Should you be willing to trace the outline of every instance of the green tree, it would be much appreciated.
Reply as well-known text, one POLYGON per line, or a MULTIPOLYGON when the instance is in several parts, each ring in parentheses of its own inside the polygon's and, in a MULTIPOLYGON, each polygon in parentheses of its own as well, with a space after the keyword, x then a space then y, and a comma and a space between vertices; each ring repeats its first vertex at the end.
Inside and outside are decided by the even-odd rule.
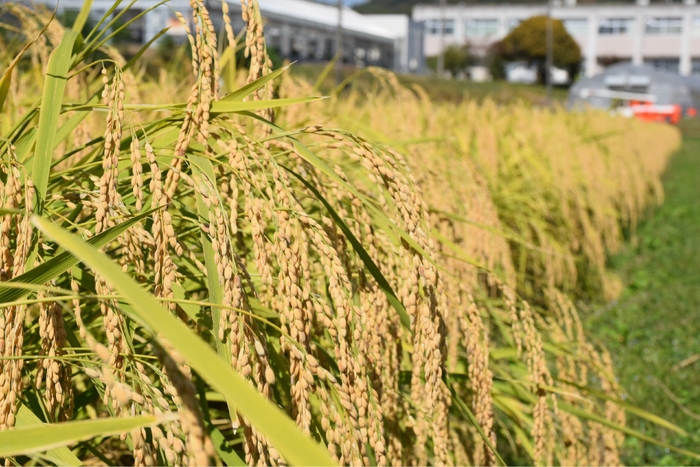
POLYGON ((507 76, 506 71, 506 63, 503 56, 501 42, 499 41, 490 46, 484 59, 484 64, 487 66, 492 79, 496 81, 505 80, 507 76))
MULTIPOLYGON (((523 61, 537 68, 538 81, 544 84, 545 78, 547 49, 546 44, 547 17, 543 15, 530 18, 522 22, 499 43, 497 49, 505 61, 523 61)), ((558 68, 567 70, 571 79, 577 74, 581 63, 581 50, 577 43, 568 33, 560 20, 552 19, 553 47, 553 65, 558 68)))
MULTIPOLYGON (((467 69, 473 62, 473 58, 468 44, 462 45, 451 45, 445 48, 444 53, 444 70, 450 73, 452 77, 456 77, 461 73, 459 72, 465 73, 467 69)), ((427 65, 431 70, 436 71, 437 67, 437 56, 427 57, 427 65)))

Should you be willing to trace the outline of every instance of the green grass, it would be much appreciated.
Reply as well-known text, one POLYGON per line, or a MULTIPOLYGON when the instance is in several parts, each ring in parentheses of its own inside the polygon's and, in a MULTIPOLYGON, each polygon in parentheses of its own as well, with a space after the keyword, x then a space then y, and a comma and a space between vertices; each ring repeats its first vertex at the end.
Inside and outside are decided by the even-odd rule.
MULTIPOLYGON (((663 180, 666 194, 666 202, 641 225, 634 242, 612 260, 613 268, 625 279, 626 287, 618 302, 597 311, 587 319, 587 328, 609 347, 615 362, 618 375, 631 403, 676 423, 691 434, 690 439, 675 435, 638 419, 629 419, 630 426, 673 445, 696 451, 700 443, 700 360, 687 364, 693 356, 700 357, 700 139, 694 121, 683 125, 686 136, 682 147, 672 159, 663 180), (698 415, 689 415, 679 404, 698 415)), ((622 458, 626 465, 682 465, 697 464, 696 460, 627 438, 622 458)))
MULTIPOLYGON (((456 80, 440 80, 431 75, 400 75, 399 79, 402 84, 407 85, 417 84, 423 87, 433 100, 459 102, 464 99, 474 99, 481 101, 488 98, 500 103, 505 103, 520 100, 534 104, 541 105, 546 104, 546 87, 539 85, 535 85, 515 83, 511 83, 504 81, 480 82, 456 80)), ((568 96, 568 89, 555 87, 552 94, 554 101, 563 104, 568 96)))
MULTIPOLYGON (((483 82, 483 83, 465 80, 458 80, 438 79, 432 75, 397 75, 400 83, 407 86, 418 85, 425 89, 430 98, 435 101, 459 103, 466 99, 474 99, 480 101, 488 98, 500 103, 506 103, 521 100, 528 103, 539 105, 546 105, 546 90, 545 86, 513 83, 503 81, 483 82)), ((294 75, 314 83, 324 70, 326 64, 308 63, 298 63, 291 67, 290 71, 294 75)), ((321 92, 328 93, 336 84, 336 72, 334 70, 327 75, 320 88, 321 92)), ((553 89, 554 101, 563 105, 568 95, 568 89, 557 87, 553 89)), ((347 78, 359 70, 353 67, 345 66, 343 70, 343 77, 347 78)), ((359 82, 369 83, 371 79, 364 77, 359 82)), ((352 84, 357 85, 358 80, 354 80, 352 84)))

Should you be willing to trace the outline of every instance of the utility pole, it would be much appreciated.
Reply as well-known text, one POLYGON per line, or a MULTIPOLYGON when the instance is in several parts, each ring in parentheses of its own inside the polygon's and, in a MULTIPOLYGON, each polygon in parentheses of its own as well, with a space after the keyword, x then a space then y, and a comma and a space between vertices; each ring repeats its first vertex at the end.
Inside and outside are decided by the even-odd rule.
POLYGON ((343 80, 343 60, 344 56, 343 41, 342 18, 343 10, 343 0, 337 0, 338 17, 338 21, 336 33, 336 82, 338 86, 343 80))
POLYGON ((438 78, 442 78, 444 75, 444 63, 445 35, 445 12, 446 0, 439 0, 440 17, 439 24, 439 38, 440 36, 439 44, 439 48, 440 48, 437 61, 437 74, 438 78))
POLYGON ((547 12, 546 35, 546 68, 545 72, 546 86, 546 92, 548 105, 552 105, 552 77, 553 55, 553 36, 552 13, 552 0, 547 0, 547 12))

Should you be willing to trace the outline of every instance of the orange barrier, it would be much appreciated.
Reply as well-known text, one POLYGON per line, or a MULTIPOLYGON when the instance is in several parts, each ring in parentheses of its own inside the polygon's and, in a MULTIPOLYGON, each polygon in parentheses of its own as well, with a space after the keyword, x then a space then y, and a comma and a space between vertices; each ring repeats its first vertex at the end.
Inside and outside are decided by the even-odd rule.
MULTIPOLYGON (((664 122, 673 124, 677 124, 680 120, 682 115, 682 110, 681 106, 677 104, 665 105, 658 105, 650 103, 640 103, 633 100, 630 104, 629 108, 636 117, 643 121, 658 122, 664 122)), ((697 114, 697 110, 690 108, 694 113, 697 114)))

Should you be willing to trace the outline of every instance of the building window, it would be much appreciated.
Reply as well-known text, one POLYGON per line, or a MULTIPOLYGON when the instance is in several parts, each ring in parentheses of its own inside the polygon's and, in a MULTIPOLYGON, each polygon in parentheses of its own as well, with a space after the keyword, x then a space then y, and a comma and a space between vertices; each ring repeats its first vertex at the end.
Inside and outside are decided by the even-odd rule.
POLYGON ((692 34, 696 36, 700 35, 700 16, 693 16, 691 20, 691 30, 692 34))
POLYGON ((440 21, 438 20, 428 20, 425 24, 426 32, 427 34, 432 35, 436 35, 440 34, 440 21))
POLYGON ((691 74, 694 76, 700 76, 700 58, 693 58, 691 62, 691 74))
POLYGON ((609 19, 600 19, 598 31, 602 35, 612 35, 631 34, 634 23, 634 18, 609 18, 609 19))
POLYGON ((679 18, 647 18, 645 30, 646 34, 654 35, 677 34, 681 34, 682 30, 682 18, 678 17, 679 18))
POLYGON ((651 58, 647 59, 644 59, 644 63, 651 66, 655 69, 659 71, 678 74, 679 70, 680 60, 677 58, 651 58))
POLYGON ((465 37, 478 38, 490 37, 498 33, 498 19, 468 19, 465 23, 465 37))
POLYGON ((575 36, 582 36, 587 34, 588 30, 588 20, 584 18, 573 18, 571 19, 563 19, 562 21, 565 28, 570 35, 575 36))
POLYGON ((440 28, 441 22, 444 26, 444 35, 453 35, 455 31, 455 21, 451 19, 442 21, 440 20, 429 20, 425 22, 426 33, 430 35, 438 35, 441 33, 440 28))
POLYGON ((330 38, 326 38, 324 45, 323 54, 323 59, 328 60, 332 59, 335 54, 336 44, 335 40, 330 38))

